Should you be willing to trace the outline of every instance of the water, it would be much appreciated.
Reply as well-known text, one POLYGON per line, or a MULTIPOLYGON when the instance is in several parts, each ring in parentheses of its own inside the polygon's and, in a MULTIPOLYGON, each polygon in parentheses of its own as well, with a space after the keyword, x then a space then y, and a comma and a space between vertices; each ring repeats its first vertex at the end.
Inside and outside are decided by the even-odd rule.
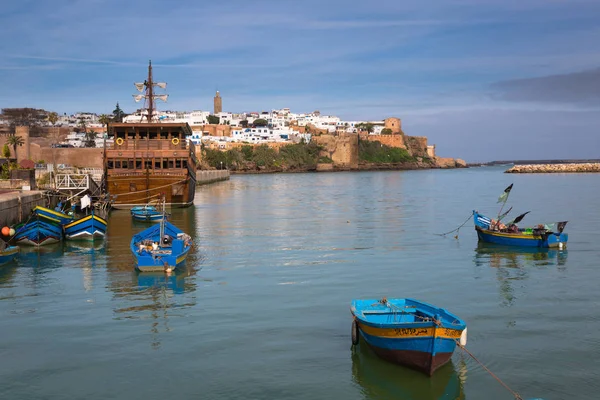
POLYGON ((0 267, 0 399, 162 399, 167 398, 246 399, 511 399, 512 395, 458 349, 451 362, 431 378, 379 360, 364 346, 351 350, 349 303, 356 297, 412 297, 445 307, 463 318, 469 326, 468 349, 522 396, 550 399, 596 399, 600 384, 597 378, 600 353, 598 282, 600 175, 508 175, 500 168, 474 168, 465 170, 235 176, 229 181, 198 188, 195 207, 173 211, 173 222, 194 236, 198 245, 183 270, 170 277, 134 273, 128 247, 131 235, 146 225, 132 222, 127 211, 113 211, 109 221, 109 239, 96 247, 66 243, 37 252, 25 249, 18 263, 0 267), (459 226, 474 209, 492 215, 498 212, 497 197, 510 182, 516 183, 508 202, 516 207, 513 215, 532 210, 524 222, 568 220, 569 251, 526 252, 478 246, 471 221, 460 230, 459 238, 434 236, 459 226))

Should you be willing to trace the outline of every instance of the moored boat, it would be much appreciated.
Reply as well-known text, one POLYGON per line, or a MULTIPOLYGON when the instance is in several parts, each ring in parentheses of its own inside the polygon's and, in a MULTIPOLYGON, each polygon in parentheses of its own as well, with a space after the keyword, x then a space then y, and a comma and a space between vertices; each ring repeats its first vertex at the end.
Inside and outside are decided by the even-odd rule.
POLYGON ((154 206, 148 204, 144 206, 139 206, 133 207, 130 211, 132 218, 137 221, 148 222, 154 222, 162 220, 166 214, 160 211, 154 206))
POLYGON ((84 215, 64 226, 64 232, 66 240, 97 240, 102 239, 105 237, 107 229, 107 221, 97 215, 93 209, 89 215, 84 215))
POLYGON ((352 328, 352 340, 355 345, 359 343, 360 338, 369 345, 378 356, 388 361, 409 367, 431 376, 435 371, 449 361, 458 343, 464 346, 466 342, 466 324, 456 316, 443 309, 426 303, 411 299, 382 299, 352 300, 351 312, 354 317, 352 328))
POLYGON ((14 260, 19 253, 19 247, 17 246, 8 246, 3 240, 1 244, 0 242, 0 265, 2 265, 14 260))
POLYGON ((64 225, 74 220, 73 216, 68 215, 62 212, 57 210, 53 210, 45 207, 37 206, 33 209, 33 213, 38 215, 41 218, 47 222, 52 223, 50 224, 64 225))
POLYGON ((152 226, 133 236, 130 244, 130 248, 136 264, 136 269, 143 272, 158 271, 171 271, 179 265, 183 264, 193 244, 191 237, 175 226, 163 218, 160 223, 152 226))
POLYGON ((63 234, 62 227, 45 221, 39 215, 34 215, 27 223, 18 228, 14 236, 11 240, 18 245, 24 245, 39 246, 59 243, 62 239, 63 234))
POLYGON ((518 227, 513 222, 506 225, 498 221, 481 214, 474 210, 473 216, 476 232, 480 241, 502 245, 515 246, 545 248, 554 248, 565 249, 568 241, 568 234, 563 232, 567 221, 548 224, 538 224, 533 227, 523 228, 518 227))

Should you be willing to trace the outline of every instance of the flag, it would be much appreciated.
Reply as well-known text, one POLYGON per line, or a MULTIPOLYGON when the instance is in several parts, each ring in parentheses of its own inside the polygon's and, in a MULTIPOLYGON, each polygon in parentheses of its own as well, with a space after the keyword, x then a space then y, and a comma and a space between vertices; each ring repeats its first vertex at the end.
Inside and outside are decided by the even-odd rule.
POLYGON ((513 186, 513 184, 512 184, 507 187, 498 199, 498 203, 504 202, 506 201, 511 190, 513 186))
POLYGON ((530 211, 526 212, 516 217, 514 221, 511 223, 515 224, 519 223, 530 211))

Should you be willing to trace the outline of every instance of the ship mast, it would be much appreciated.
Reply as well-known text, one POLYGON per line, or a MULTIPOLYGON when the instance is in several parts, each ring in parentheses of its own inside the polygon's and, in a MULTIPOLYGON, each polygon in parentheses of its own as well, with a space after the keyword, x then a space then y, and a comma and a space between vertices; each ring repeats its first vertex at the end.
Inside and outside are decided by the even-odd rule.
MULTIPOLYGON (((147 111, 147 120, 149 124, 152 120, 154 118, 155 100, 161 100, 167 102, 168 94, 154 94, 154 88, 155 86, 165 90, 167 83, 161 82, 153 82, 152 65, 150 59, 148 70, 148 78, 142 83, 133 83, 139 92, 145 92, 145 94, 134 94, 133 96, 136 102, 145 99, 145 108, 147 111)), ((142 114, 142 121, 144 116, 142 114)))

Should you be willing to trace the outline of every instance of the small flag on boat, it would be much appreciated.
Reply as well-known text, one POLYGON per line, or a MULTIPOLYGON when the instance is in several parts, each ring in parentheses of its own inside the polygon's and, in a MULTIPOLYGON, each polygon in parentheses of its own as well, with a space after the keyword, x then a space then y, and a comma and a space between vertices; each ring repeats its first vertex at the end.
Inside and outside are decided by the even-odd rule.
POLYGON ((526 212, 516 217, 514 221, 512 222, 515 224, 519 223, 530 211, 526 212))
POLYGON ((505 202, 513 186, 513 184, 512 184, 507 187, 498 199, 498 203, 505 202))

